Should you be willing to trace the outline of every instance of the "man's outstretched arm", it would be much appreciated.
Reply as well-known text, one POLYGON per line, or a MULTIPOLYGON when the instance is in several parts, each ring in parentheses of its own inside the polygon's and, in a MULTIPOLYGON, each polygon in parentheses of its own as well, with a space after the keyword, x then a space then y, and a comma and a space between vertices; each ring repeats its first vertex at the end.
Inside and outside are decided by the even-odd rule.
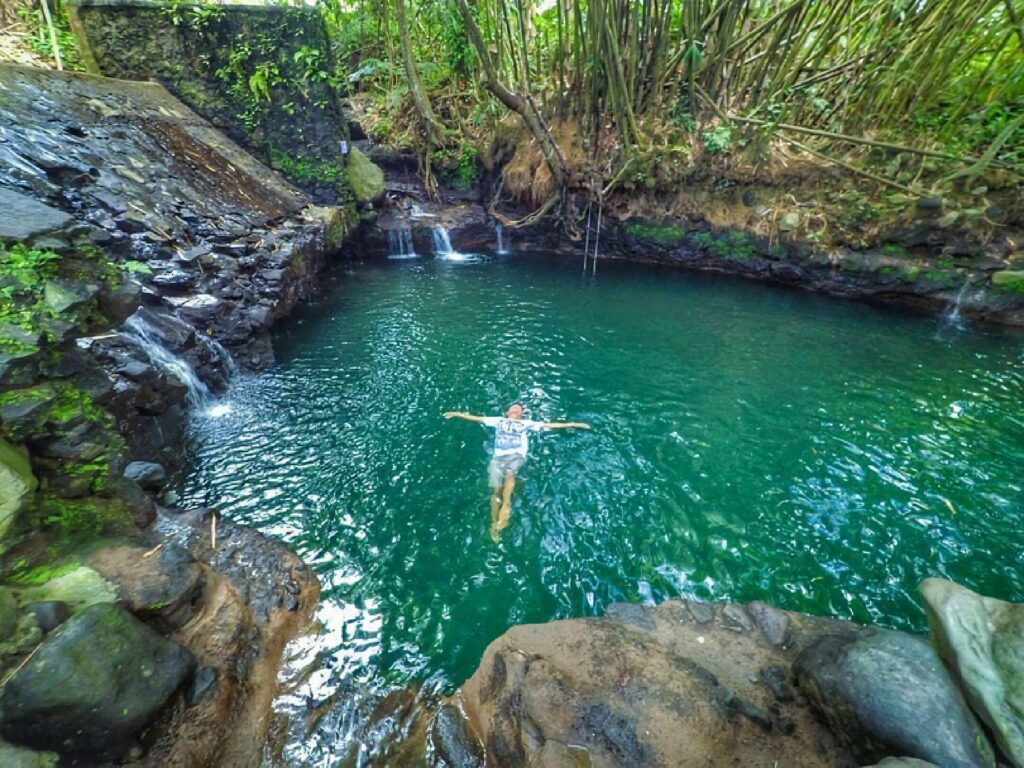
POLYGON ((484 417, 462 412, 451 411, 443 413, 443 418, 448 419, 457 418, 469 421, 480 423, 484 422, 484 417))
POLYGON ((592 427, 587 423, 583 422, 543 422, 543 428, 548 429, 578 428, 588 430, 592 427))

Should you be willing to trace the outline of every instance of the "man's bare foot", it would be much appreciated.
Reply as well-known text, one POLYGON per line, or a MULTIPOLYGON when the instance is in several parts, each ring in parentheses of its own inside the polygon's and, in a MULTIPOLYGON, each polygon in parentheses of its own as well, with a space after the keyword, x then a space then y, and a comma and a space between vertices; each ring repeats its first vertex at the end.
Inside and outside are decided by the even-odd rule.
POLYGON ((492 540, 495 544, 500 544, 500 530, 496 526, 496 524, 493 524, 490 530, 490 536, 492 540))

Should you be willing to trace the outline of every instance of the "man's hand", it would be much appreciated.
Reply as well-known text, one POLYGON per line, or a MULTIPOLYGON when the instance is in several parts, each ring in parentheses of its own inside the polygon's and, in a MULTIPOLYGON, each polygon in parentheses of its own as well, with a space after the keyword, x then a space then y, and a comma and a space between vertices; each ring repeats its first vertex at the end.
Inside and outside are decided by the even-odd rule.
POLYGON ((449 419, 462 416, 463 415, 461 412, 449 411, 442 414, 444 419, 449 419))
POLYGON ((587 423, 583 422, 575 422, 571 424, 574 427, 587 430, 591 430, 591 426, 587 423))

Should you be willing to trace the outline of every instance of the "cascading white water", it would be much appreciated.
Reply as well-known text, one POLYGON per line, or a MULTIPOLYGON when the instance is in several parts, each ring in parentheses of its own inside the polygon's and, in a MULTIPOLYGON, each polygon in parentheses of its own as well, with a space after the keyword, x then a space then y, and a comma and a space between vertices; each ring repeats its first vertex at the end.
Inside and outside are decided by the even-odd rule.
POLYGON ((415 253, 413 245, 411 228, 396 229, 388 230, 388 257, 392 259, 400 259, 415 258, 419 255, 415 253))
POLYGON ((452 246, 447 230, 442 226, 435 226, 432 231, 433 235, 434 252, 436 256, 445 257, 455 255, 456 253, 452 246))
POLYGON ((188 405, 195 410, 207 409, 212 400, 212 394, 206 385, 196 374, 188 363, 165 347, 150 325, 136 314, 126 320, 124 326, 148 357, 151 363, 186 386, 188 405))
POLYGON ((967 279, 959 291, 952 304, 943 316, 944 323, 959 329, 964 329, 966 324, 962 316, 962 307, 971 283, 970 279, 967 279))
POLYGON ((503 235, 503 227, 501 223, 495 223, 497 251, 498 255, 503 255, 509 253, 504 244, 503 235))
POLYGON ((448 232, 445 227, 437 225, 432 229, 434 251, 435 257, 444 261, 474 264, 489 260, 480 254, 466 253, 455 250, 451 243, 448 232))

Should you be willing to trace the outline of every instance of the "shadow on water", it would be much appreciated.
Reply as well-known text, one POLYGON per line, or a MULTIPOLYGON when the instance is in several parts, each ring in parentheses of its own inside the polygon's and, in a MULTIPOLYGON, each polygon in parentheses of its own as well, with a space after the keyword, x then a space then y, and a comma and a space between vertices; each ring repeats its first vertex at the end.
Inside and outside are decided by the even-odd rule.
POLYGON ((279 364, 261 375, 237 379, 227 397, 230 413, 193 423, 189 468, 176 487, 186 505, 212 505, 287 542, 317 570, 323 585, 318 631, 291 647, 273 765, 398 764, 391 750, 422 743, 423 712, 472 673, 487 644, 513 624, 597 614, 617 600, 657 602, 676 596, 743 601, 766 599, 785 608, 914 630, 925 627, 915 587, 925 576, 943 576, 995 597, 1022 600, 1024 418, 1018 406, 1024 381, 1024 336, 1006 331, 935 331, 937 321, 718 276, 608 266, 582 279, 575 264, 511 257, 464 270, 434 259, 368 263, 328 275, 323 292, 281 328, 274 341, 279 364), (534 440, 516 491, 511 525, 499 547, 488 538, 486 468, 491 433, 477 425, 442 420, 445 409, 494 414, 518 398, 537 419, 586 420, 593 432, 547 432, 534 440))

